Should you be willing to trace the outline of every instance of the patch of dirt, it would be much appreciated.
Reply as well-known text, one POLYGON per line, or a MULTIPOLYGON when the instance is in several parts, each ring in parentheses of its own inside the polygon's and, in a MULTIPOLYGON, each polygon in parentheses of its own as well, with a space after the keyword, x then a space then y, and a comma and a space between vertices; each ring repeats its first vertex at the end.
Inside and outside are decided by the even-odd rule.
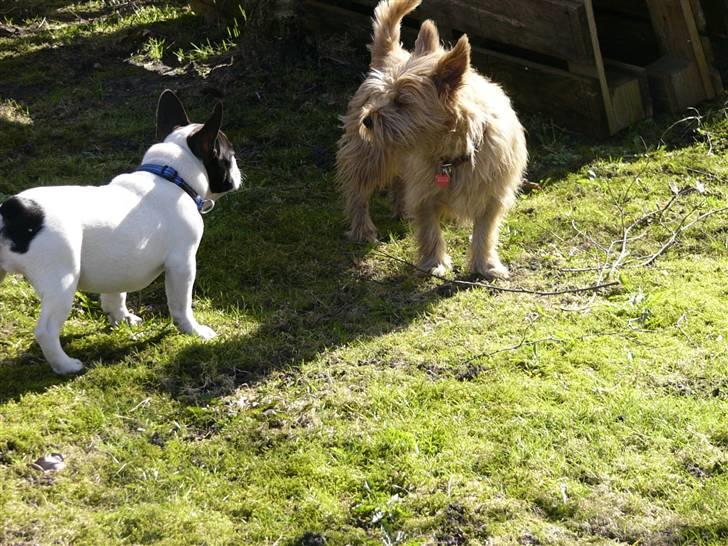
POLYGON ((294 541, 290 546, 324 546, 327 542, 324 536, 318 533, 312 532, 308 531, 310 532, 306 532, 294 541))
POLYGON ((455 502, 448 505, 439 517, 439 528, 435 536, 436 544, 444 546, 459 546, 469 544, 474 538, 482 539, 487 538, 488 534, 485 525, 478 521, 468 508, 460 503, 455 502))

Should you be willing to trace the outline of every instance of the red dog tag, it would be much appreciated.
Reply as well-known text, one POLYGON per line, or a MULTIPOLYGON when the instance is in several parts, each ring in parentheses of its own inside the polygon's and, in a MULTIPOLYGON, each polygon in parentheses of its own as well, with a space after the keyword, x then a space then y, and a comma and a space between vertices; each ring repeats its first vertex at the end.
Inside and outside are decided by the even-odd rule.
POLYGON ((436 174, 435 180, 438 187, 442 188, 446 188, 448 187, 450 182, 450 178, 449 174, 445 172, 441 172, 441 173, 436 174))

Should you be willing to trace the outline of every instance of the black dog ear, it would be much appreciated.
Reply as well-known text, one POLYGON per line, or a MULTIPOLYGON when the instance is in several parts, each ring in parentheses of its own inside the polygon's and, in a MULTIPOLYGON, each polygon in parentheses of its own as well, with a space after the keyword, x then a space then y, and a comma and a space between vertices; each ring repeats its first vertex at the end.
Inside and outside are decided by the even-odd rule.
POLYGON ((203 127, 191 134, 187 139, 188 145, 194 154, 199 158, 203 160, 210 157, 214 147, 217 136, 221 126, 222 118, 222 103, 217 103, 212 115, 205 123, 203 127))
POLYGON ((190 122, 181 102, 173 91, 167 89, 162 92, 159 98, 156 116, 156 135, 158 141, 163 141, 176 127, 188 125, 190 122))

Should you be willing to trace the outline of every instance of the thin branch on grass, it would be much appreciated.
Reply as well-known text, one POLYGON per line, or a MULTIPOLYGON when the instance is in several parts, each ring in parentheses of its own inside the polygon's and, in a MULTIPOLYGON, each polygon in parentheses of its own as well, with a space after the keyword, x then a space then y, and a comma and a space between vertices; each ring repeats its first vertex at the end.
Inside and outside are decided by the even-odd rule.
POLYGON ((594 266, 593 267, 573 268, 558 268, 557 270, 561 272, 578 273, 591 272, 598 271, 602 268, 594 266))
POLYGON ((630 328, 629 331, 621 330, 602 332, 598 332, 591 334, 586 334, 572 338, 565 339, 553 336, 528 340, 528 329, 524 334, 522 338, 517 344, 505 347, 495 350, 478 354, 465 361, 465 364, 469 364, 477 360, 491 357, 501 353, 515 351, 523 347, 528 347, 537 345, 543 343, 548 343, 561 344, 571 342, 582 341, 593 338, 603 337, 626 336, 630 332, 654 333, 654 331, 642 329, 630 328))
MULTIPOLYGON (((708 155, 711 155, 713 151, 713 146, 711 132, 703 130, 703 121, 705 118, 697 108, 691 107, 687 109, 696 113, 690 116, 687 116, 671 124, 662 134, 659 140, 664 146, 665 142, 664 137, 674 128, 686 122, 695 122, 695 127, 694 132, 704 135, 707 141, 708 147, 708 155)), ((684 132, 681 136, 685 136, 684 132)))
POLYGON ((683 322, 687 322, 687 315, 686 313, 682 313, 678 320, 677 319, 676 327, 684 336, 687 339, 690 344, 694 346, 694 343, 692 339, 687 333, 682 326, 683 322))
POLYGON ((592 236, 579 230, 572 220, 572 227, 586 239, 605 252, 606 258, 604 263, 595 267, 561 269, 561 271, 581 272, 598 271, 597 285, 603 281, 605 269, 609 268, 608 278, 612 277, 619 268, 627 264, 635 264, 642 266, 651 265, 656 259, 677 242, 679 236, 692 226, 710 216, 726 211, 728 207, 711 210, 699 216, 691 222, 686 224, 687 220, 696 212, 697 208, 693 208, 690 212, 682 217, 677 227, 673 229, 667 241, 663 243, 660 249, 649 256, 627 260, 629 255, 628 243, 646 237, 646 231, 633 237, 629 234, 635 229, 643 226, 656 218, 661 225, 664 216, 682 196, 697 192, 702 193, 700 189, 688 187, 673 191, 673 195, 659 208, 649 212, 634 221, 630 225, 625 227, 625 213, 622 207, 618 206, 621 213, 622 223, 622 235, 620 239, 615 240, 607 247, 595 241, 592 236), (609 257, 615 244, 621 243, 619 256, 609 264, 609 257))
POLYGON ((541 343, 551 342, 554 343, 563 343, 567 341, 553 336, 532 340, 528 340, 525 335, 519 343, 511 346, 505 347, 486 353, 478 355, 467 362, 481 358, 488 358, 500 353, 514 351, 522 348, 520 347, 537 345, 541 343))
POLYGON ((698 169, 690 167, 687 167, 687 171, 695 173, 706 177, 719 182, 723 182, 726 180, 725 177, 721 177, 721 176, 706 170, 698 169))
POLYGON ((676 243, 679 236, 688 229, 698 222, 716 214, 728 211, 728 207, 723 207, 718 209, 714 209, 700 215, 694 220, 687 224, 683 224, 694 211, 693 210, 681 220, 680 224, 672 233, 670 237, 662 246, 659 250, 650 256, 639 265, 646 266, 650 265, 668 249, 676 243))
POLYGON ((509 288, 497 286, 482 282, 467 281, 447 278, 422 269, 416 265, 408 261, 389 254, 380 250, 375 250, 375 253, 394 261, 402 263, 424 274, 449 284, 460 286, 479 287, 498 292, 516 293, 527 294, 542 296, 554 296, 568 294, 591 292, 595 292, 610 287, 619 285, 620 283, 616 281, 584 287, 572 288, 556 290, 532 290, 521 288, 509 288))

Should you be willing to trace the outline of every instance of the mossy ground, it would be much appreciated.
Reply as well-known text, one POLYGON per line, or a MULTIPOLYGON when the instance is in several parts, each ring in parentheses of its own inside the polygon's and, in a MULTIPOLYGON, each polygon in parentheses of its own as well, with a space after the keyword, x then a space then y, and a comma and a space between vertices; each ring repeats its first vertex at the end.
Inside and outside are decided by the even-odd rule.
MULTIPOLYGON (((385 241, 373 247, 348 243, 332 172, 338 121, 365 65, 360 55, 342 64, 341 50, 317 55, 308 41, 234 46, 225 30, 209 30, 181 4, 167 2, 11 2, 0 27, 0 193, 7 195, 37 184, 98 184, 135 166, 154 137, 153 114, 159 92, 168 86, 180 92, 194 120, 208 115, 216 95, 225 94, 225 130, 235 144, 248 182, 242 191, 223 200, 208 218, 198 261, 195 306, 198 317, 221 334, 208 344, 180 334, 170 325, 161 281, 130 297, 130 307, 146 320, 140 327, 109 328, 95 296, 79 296, 61 339, 68 353, 85 361, 87 372, 71 379, 53 376, 32 336, 40 303, 23 279, 8 277, 0 287, 0 532, 2 544, 726 544, 728 536, 728 213, 728 126, 724 97, 700 108, 700 119, 648 121, 608 142, 596 143, 558 130, 543 120, 526 116, 532 158, 530 179, 542 187, 521 197, 502 231, 502 255, 514 279, 496 286, 531 290, 560 289, 616 280, 621 283, 603 291, 549 297, 459 286, 417 276, 405 262, 415 260, 411 228, 389 217, 385 197, 377 198, 373 212, 385 241), (48 452, 63 453, 67 467, 44 475, 29 464, 48 452), (208 36, 214 57, 203 52, 208 36), (682 232, 680 227, 712 212, 682 232), (675 233, 675 244, 659 252, 675 233)), ((468 242, 468 228, 449 225, 446 234, 460 281, 468 242)))

